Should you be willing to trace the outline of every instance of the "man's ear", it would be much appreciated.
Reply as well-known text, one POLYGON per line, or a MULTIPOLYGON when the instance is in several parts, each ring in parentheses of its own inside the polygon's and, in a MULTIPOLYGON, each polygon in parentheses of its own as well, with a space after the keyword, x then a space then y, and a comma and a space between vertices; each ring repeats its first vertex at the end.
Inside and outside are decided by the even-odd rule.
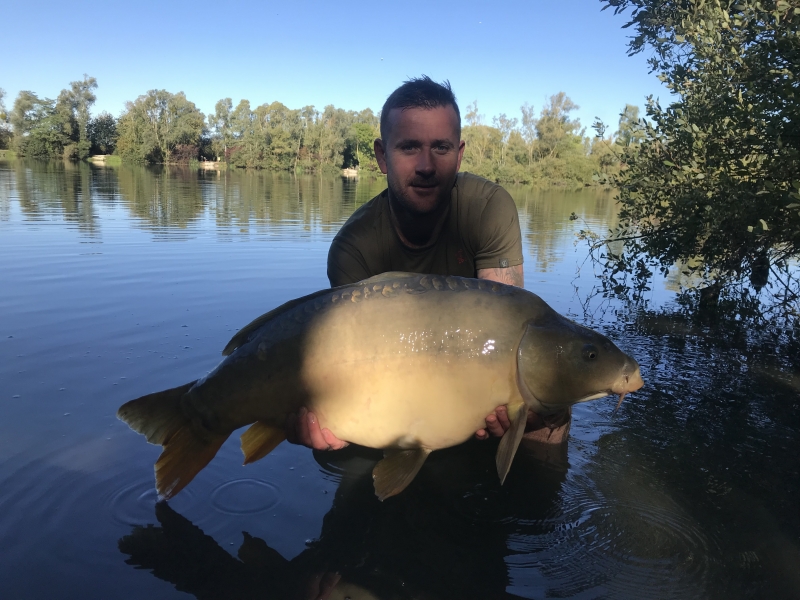
POLYGON ((374 152, 380 169, 383 174, 388 174, 386 159, 384 144, 382 139, 378 138, 374 140, 374 152))
POLYGON ((458 153, 458 158, 457 171, 461 169, 460 168, 465 148, 465 141, 462 139, 459 144, 458 153))

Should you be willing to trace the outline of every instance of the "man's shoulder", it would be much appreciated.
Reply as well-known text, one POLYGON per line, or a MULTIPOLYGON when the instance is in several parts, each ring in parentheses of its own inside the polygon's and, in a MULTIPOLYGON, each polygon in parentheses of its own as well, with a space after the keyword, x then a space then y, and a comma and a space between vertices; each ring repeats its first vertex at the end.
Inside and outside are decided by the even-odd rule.
POLYGON ((355 210, 338 232, 336 237, 341 239, 362 238, 365 233, 372 231, 379 225, 387 200, 387 191, 385 190, 355 210))
POLYGON ((459 198, 463 198, 471 201, 477 199, 487 200, 498 194, 508 196, 508 192, 500 185, 494 182, 474 174, 467 172, 460 172, 457 177, 456 185, 458 189, 459 198))

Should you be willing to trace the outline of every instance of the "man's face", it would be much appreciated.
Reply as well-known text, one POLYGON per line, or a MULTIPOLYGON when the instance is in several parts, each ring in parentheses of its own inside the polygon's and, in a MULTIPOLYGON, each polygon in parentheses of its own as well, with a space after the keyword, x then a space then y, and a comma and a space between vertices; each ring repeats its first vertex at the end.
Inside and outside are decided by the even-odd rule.
POLYGON ((386 140, 375 140, 375 152, 381 171, 386 174, 389 189, 393 196, 406 210, 419 215, 429 214, 448 201, 460 166, 465 143, 460 140, 457 116, 452 106, 432 108, 391 109, 388 119, 388 135, 386 140))

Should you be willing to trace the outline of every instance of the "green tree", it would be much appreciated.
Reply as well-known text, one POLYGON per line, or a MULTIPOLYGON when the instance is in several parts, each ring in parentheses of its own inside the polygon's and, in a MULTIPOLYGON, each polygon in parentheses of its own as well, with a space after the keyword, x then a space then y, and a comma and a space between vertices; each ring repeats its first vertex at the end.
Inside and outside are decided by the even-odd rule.
POLYGON ((63 156, 65 147, 70 143, 70 136, 73 131, 62 105, 57 109, 56 101, 49 99, 40 99, 34 92, 23 90, 18 94, 9 117, 14 133, 14 147, 21 156, 45 158, 59 158, 63 156))
MULTIPOLYGON (((204 131, 205 117, 192 102, 188 100, 183 92, 172 94, 164 90, 150 90, 133 102, 128 102, 117 124, 118 132, 117 148, 120 155, 126 160, 154 163, 171 161, 171 155, 179 146, 194 148, 193 154, 195 158, 204 131)), ((191 154, 191 149, 187 154, 187 148, 180 148, 180 154, 183 158, 191 154)))
POLYGON ((628 148, 638 146, 645 137, 640 121, 639 112, 639 107, 633 105, 627 104, 620 115, 619 126, 616 136, 615 143, 624 148, 628 148))
POLYGON ((4 89, 0 87, 0 149, 8 149, 10 146, 12 138, 12 133, 10 127, 9 117, 4 100, 6 93, 4 89))
POLYGON ((102 112, 97 117, 90 119, 88 127, 88 136, 91 147, 91 154, 113 154, 115 150, 117 141, 117 122, 115 118, 107 112, 102 112))
POLYGON ((85 74, 83 80, 71 82, 69 88, 62 91, 57 100, 57 108, 63 121, 68 128, 71 143, 67 149, 68 158, 84 159, 89 156, 91 146, 88 130, 90 119, 90 110, 96 100, 94 92, 97 87, 96 79, 85 74))
POLYGON ((548 104, 543 107, 540 116, 535 125, 540 156, 545 157, 556 158, 580 141, 580 125, 579 121, 570 119, 569 113, 579 108, 564 92, 550 96, 548 104))
POLYGON ((522 125, 521 134, 526 146, 527 152, 528 165, 529 170, 533 164, 533 155, 536 149, 537 137, 536 127, 537 121, 534 112, 534 108, 526 102, 521 108, 522 118, 521 123, 522 125))
POLYGON ((797 284, 788 265, 800 252, 800 108, 797 69, 800 59, 800 1, 756 0, 689 2, 682 0, 600 0, 617 13, 632 10, 628 24, 636 32, 629 45, 629 54, 651 50, 650 66, 676 98, 665 107, 651 97, 647 105, 648 120, 640 122, 641 142, 623 154, 624 168, 619 175, 620 227, 615 236, 628 240, 624 255, 609 254, 608 275, 612 285, 625 275, 634 274, 643 282, 654 267, 665 273, 676 263, 714 289, 745 283, 748 277, 759 288, 770 268, 784 282, 785 299, 796 300, 797 284))
POLYGON ((217 155, 227 161, 228 149, 232 144, 234 138, 231 123, 231 115, 233 108, 231 98, 226 98, 216 102, 214 114, 208 115, 208 124, 213 140, 212 144, 217 155))

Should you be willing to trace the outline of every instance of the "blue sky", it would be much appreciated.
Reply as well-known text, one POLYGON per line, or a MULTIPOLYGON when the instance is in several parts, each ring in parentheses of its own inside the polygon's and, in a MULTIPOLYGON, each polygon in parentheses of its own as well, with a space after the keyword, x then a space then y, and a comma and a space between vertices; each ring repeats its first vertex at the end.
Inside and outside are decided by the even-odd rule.
POLYGON ((500 112, 519 118, 519 107, 527 100, 538 113, 548 96, 563 90, 580 108, 575 114, 587 128, 597 115, 613 126, 626 102, 643 107, 648 93, 666 98, 666 90, 648 69, 645 56, 626 56, 625 16, 603 10, 599 0, 503 0, 358 2, 336 3, 308 0, 285 2, 230 1, 226 3, 152 1, 93 3, 7 1, 3 12, 3 58, 0 64, 0 86, 6 90, 8 109, 20 90, 26 89, 51 98, 85 73, 95 77, 99 84, 94 112, 107 111, 118 116, 126 102, 155 87, 184 93, 205 113, 211 112, 219 98, 248 99, 253 106, 278 100, 294 109, 311 103, 320 109, 328 104, 347 109, 380 108, 387 95, 406 78, 425 73, 437 80, 449 79, 463 109, 475 99, 487 122, 500 112))

